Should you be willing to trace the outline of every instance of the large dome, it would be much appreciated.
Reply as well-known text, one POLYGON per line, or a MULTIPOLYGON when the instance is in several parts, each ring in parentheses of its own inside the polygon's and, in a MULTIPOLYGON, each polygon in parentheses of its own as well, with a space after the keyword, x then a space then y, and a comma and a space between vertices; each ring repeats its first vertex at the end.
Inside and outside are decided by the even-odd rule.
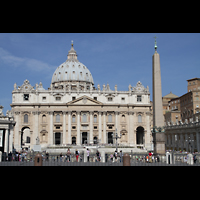
POLYGON ((51 83, 53 84, 61 82, 85 82, 94 85, 94 83, 92 75, 86 66, 78 61, 76 52, 73 47, 73 43, 72 42, 71 49, 68 53, 68 59, 57 68, 54 73, 52 77, 52 81, 51 83))

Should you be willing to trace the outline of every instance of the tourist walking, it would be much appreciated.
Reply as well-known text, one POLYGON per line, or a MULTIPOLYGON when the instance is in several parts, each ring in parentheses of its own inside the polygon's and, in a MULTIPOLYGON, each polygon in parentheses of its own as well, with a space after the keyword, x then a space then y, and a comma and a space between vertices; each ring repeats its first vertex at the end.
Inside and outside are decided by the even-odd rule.
POLYGON ((62 160, 62 152, 60 155, 60 163, 62 160))
POLYGON ((122 162, 123 154, 121 149, 120 151, 120 155, 119 153, 120 159, 120 164, 122 162))
POLYGON ((110 157, 111 162, 113 162, 113 154, 111 154, 110 157))
POLYGON ((67 154, 67 162, 70 162, 70 158, 71 154, 70 149, 68 147, 67 154))
POLYGON ((96 154, 97 158, 97 161, 100 161, 100 155, 98 149, 96 154))
POLYGON ((113 161, 117 162, 117 150, 115 150, 114 155, 115 160, 113 161))
POLYGON ((76 148, 75 154, 76 158, 76 160, 78 163, 79 152, 76 148))
POLYGON ((87 162, 89 162, 89 157, 90 151, 87 147, 87 162))

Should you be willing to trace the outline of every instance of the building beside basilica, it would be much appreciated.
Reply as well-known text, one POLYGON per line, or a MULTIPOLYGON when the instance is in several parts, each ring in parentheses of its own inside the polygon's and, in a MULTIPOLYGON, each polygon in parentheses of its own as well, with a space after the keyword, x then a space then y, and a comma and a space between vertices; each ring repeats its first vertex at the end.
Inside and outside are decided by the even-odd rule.
POLYGON ((116 132, 121 135, 121 139, 117 140, 121 144, 133 146, 142 145, 149 150, 152 148, 151 123, 151 113, 150 94, 148 86, 145 88, 140 81, 133 83, 137 86, 128 85, 128 91, 118 91, 116 84, 114 90, 110 89, 109 84, 101 86, 94 87, 94 83, 92 75, 89 70, 85 65, 78 61, 76 52, 72 44, 66 61, 59 66, 55 71, 53 75, 50 87, 46 90, 43 88, 42 83, 32 86, 27 79, 21 86, 14 85, 14 89, 12 92, 12 111, 16 124, 14 128, 13 140, 14 148, 18 150, 22 147, 33 148, 38 137, 41 146, 44 150, 47 146, 75 144, 78 145, 99 143, 103 144, 116 143, 112 135, 116 132))

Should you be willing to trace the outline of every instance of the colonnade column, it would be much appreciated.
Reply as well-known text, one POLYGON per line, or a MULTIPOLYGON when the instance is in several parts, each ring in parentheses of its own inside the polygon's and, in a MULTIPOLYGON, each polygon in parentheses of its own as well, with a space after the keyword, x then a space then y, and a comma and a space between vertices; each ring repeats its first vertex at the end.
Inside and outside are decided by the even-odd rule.
POLYGON ((50 118, 50 127, 49 132, 50 130, 48 138, 50 146, 51 145, 53 145, 53 112, 51 112, 53 111, 49 112, 50 118))
POLYGON ((80 111, 77 111, 77 145, 80 145, 80 111))
POLYGON ((5 143, 4 148, 4 152, 9 153, 8 150, 8 136, 9 132, 8 134, 8 128, 6 128, 5 131, 5 140, 4 145, 5 143))
POLYGON ((199 133, 200 132, 196 131, 196 140, 197 152, 199 152, 200 151, 199 140, 199 133))
POLYGON ((102 129, 101 116, 101 112, 99 112, 99 135, 98 139, 99 137, 99 142, 102 143, 102 136, 101 138, 102 134, 102 129))
POLYGON ((14 134, 14 147, 18 152, 19 148, 19 126, 20 122, 19 119, 20 117, 19 116, 20 112, 15 112, 15 114, 14 118, 16 122, 14 134))
POLYGON ((92 144, 93 142, 93 111, 90 111, 90 126, 89 124, 90 132, 89 143, 92 144))
POLYGON ((10 126, 10 130, 9 141, 9 152, 13 150, 12 149, 13 145, 12 146, 13 142, 13 126, 15 126, 11 124, 10 126))
POLYGON ((66 111, 63 111, 63 144, 66 144, 66 111))
POLYGON ((67 144, 71 144, 72 143, 71 138, 71 111, 68 111, 68 139, 67 144))

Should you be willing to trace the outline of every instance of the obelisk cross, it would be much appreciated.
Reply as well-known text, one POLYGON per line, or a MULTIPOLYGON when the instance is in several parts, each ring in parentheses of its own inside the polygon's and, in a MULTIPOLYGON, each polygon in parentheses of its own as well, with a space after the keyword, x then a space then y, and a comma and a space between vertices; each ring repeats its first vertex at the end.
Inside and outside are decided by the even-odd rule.
POLYGON ((156 39, 159 37, 154 36, 156 37, 152 37, 155 38, 155 46, 157 43, 156 39))

